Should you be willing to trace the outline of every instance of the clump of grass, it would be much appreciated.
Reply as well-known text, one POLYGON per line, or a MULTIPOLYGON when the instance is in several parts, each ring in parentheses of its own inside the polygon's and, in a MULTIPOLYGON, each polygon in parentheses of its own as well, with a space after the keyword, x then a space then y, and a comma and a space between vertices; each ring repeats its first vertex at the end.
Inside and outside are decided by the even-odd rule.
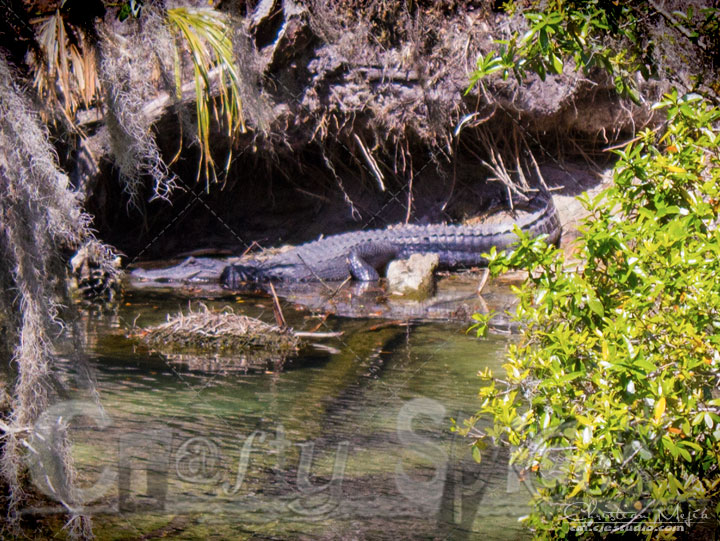
MULTIPOLYGON (((211 181, 217 181, 215 162, 211 152, 210 139, 211 120, 224 124, 227 136, 231 138, 246 131, 241 96, 242 85, 239 75, 239 71, 233 52, 233 29, 227 16, 211 8, 194 8, 182 7, 167 10, 166 18, 168 26, 175 37, 181 38, 190 54, 195 80, 197 127, 197 137, 200 148, 200 166, 198 170, 198 179, 203 172, 208 186, 211 181), (217 102, 211 97, 217 91, 217 102)), ((176 38, 175 46, 175 69, 177 98, 181 99, 182 75, 182 50, 176 38)), ((227 173, 232 154, 229 150, 224 169, 227 173)))
POLYGON ((135 333, 145 344, 160 351, 207 351, 232 350, 236 352, 245 352, 260 349, 277 354, 288 353, 297 349, 300 340, 292 331, 265 323, 260 320, 235 313, 229 308, 219 311, 213 311, 200 304, 200 310, 195 311, 191 309, 186 313, 180 313, 167 319, 165 323, 145 329, 135 333))

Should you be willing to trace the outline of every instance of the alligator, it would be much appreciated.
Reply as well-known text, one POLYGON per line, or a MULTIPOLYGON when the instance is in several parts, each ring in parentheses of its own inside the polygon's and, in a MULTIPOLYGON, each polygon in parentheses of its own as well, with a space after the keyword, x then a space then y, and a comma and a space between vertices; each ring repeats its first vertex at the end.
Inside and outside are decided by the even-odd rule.
POLYGON ((227 289, 237 290, 249 285, 275 281, 295 282, 304 281, 342 281, 350 278, 360 281, 374 281, 380 277, 380 271, 392 260, 406 258, 415 253, 434 253, 438 255, 441 268, 469 267, 487 264, 482 255, 492 248, 507 249, 517 240, 514 226, 533 236, 547 235, 546 242, 558 244, 561 233, 561 227, 556 209, 550 197, 538 194, 525 205, 530 210, 515 222, 472 225, 400 225, 384 229, 356 231, 333 235, 292 248, 263 261, 251 260, 228 265, 227 261, 207 258, 190 258, 175 267, 153 270, 138 269, 130 275, 135 278, 157 281, 204 282, 220 281, 227 289))

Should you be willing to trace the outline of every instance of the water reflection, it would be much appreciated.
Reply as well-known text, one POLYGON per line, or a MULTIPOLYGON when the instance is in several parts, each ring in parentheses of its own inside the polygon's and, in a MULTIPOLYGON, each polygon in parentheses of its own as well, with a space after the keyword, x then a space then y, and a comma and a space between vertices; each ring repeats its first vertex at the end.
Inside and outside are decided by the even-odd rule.
MULTIPOLYGON (((94 515, 94 528, 99 538, 138 538, 142 536, 235 538, 250 535, 269 535, 281 538, 454 539, 515 539, 521 536, 516 517, 526 513, 527 490, 507 465, 507 454, 488 448, 480 465, 471 459, 468 442, 450 433, 451 417, 460 420, 474 412, 479 381, 473 376, 487 364, 498 370, 507 339, 496 337, 480 342, 464 333, 464 325, 435 323, 385 324, 376 320, 325 319, 286 308, 286 317, 294 328, 342 332, 342 336, 326 339, 320 347, 306 348, 279 366, 240 359, 186 358, 147 353, 125 337, 132 325, 150 325, 182 307, 184 302, 144 298, 109 313, 85 313, 75 328, 69 328, 61 364, 65 398, 88 403, 109 420, 102 428, 85 412, 73 425, 75 452, 86 487, 103 479, 101 472, 112 472, 112 481, 94 492, 101 497, 85 502, 94 515)), ((252 299, 241 306, 246 314, 268 318, 272 311, 263 299, 252 299)))

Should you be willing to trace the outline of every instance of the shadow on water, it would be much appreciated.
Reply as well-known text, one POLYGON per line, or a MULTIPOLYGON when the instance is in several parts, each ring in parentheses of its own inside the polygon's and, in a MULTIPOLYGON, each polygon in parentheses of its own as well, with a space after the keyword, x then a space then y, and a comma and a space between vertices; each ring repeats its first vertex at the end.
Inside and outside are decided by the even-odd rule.
MULTIPOLYGON (((368 319, 319 318, 309 312, 286 309, 286 316, 293 328, 343 332, 342 336, 323 340, 280 365, 245 365, 235 370, 223 365, 184 362, 144 350, 126 337, 133 325, 144 326, 165 320, 165 315, 187 307, 187 301, 142 298, 105 313, 83 312, 61 348, 60 400, 52 415, 74 417, 72 435, 83 488, 81 499, 93 517, 94 529, 100 539, 180 538, 327 539, 515 539, 523 536, 516 519, 527 512, 528 491, 508 466, 506 452, 489 447, 478 465, 472 458, 468 442, 450 431, 452 417, 460 422, 477 408, 478 369, 499 368, 508 339, 496 336, 481 342, 464 333, 465 324, 433 322, 396 324, 368 319)), ((271 322, 272 311, 266 298, 245 298, 235 309, 271 322)), ((210 307, 226 306, 227 300, 207 301, 210 307)), ((28 513, 55 512, 51 509, 28 509, 28 513)))

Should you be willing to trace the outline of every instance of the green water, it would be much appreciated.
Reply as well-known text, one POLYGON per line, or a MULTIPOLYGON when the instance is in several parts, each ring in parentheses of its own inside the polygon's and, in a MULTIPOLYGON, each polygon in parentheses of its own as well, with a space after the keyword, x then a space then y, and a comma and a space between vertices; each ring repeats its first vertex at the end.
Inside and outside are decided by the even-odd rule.
MULTIPOLYGON (((60 394, 69 406, 57 410, 69 418, 80 406, 84 413, 72 425, 74 452, 96 535, 101 539, 173 538, 178 539, 514 539, 524 537, 516 519, 527 512, 528 490, 508 468, 506 452, 488 448, 480 465, 471 460, 467 441, 450 432, 451 420, 471 415, 477 406, 478 372, 487 365, 498 371, 508 339, 498 336, 480 341, 464 333, 464 324, 391 324, 378 320, 323 319, 285 307, 285 315, 295 329, 344 332, 340 337, 319 340, 282 364, 205 359, 169 358, 145 350, 126 337, 129 328, 162 322, 168 314, 187 307, 187 301, 137 298, 113 312, 85 312, 76 324, 68 328, 62 348, 60 394)), ((272 311, 267 299, 246 299, 234 309, 272 322, 272 311)), ((211 301, 210 308, 225 306, 228 302, 211 301)))

